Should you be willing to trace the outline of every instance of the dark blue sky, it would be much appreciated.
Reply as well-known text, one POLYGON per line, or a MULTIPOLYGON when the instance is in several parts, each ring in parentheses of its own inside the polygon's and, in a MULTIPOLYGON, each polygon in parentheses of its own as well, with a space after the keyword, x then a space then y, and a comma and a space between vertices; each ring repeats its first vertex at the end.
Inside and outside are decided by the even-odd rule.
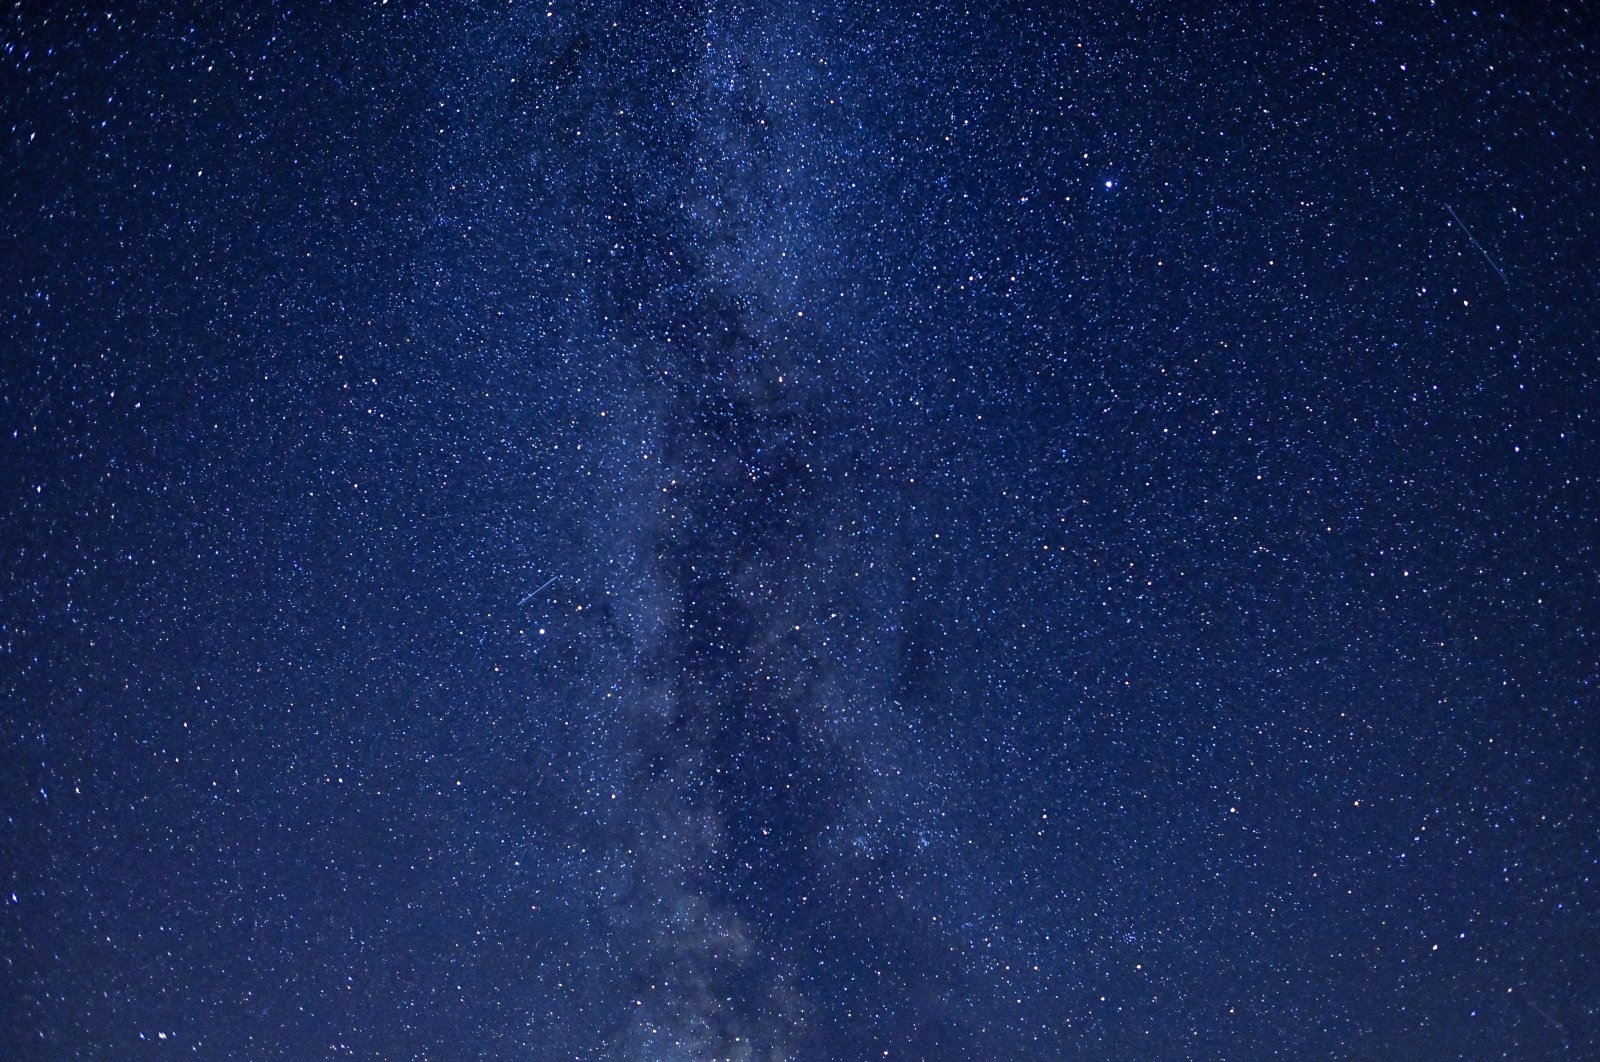
POLYGON ((0 15, 0 1023, 14 1059, 1537 1059, 1600 1054, 1600 451, 1600 23, 1582 6, 1255 5, 412 3, 18 6, 0 15))

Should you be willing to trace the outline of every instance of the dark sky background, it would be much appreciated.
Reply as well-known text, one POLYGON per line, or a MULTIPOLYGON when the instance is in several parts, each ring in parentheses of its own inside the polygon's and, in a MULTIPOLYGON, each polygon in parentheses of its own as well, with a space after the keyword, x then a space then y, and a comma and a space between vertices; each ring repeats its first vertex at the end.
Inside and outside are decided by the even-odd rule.
POLYGON ((364 1, 360 3, 9 5, 0 23, 0 1054, 12 1059, 1552 1059, 1600 1058, 1600 19, 1584 4, 906 4, 364 1))

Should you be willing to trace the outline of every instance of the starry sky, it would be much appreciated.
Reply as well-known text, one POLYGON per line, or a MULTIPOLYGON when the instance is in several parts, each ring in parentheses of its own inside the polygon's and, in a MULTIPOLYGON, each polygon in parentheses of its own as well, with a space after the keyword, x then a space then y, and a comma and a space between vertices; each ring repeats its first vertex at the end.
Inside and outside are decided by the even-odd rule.
POLYGON ((1600 22, 1587 5, 793 2, 558 0, 44 4, 21 0, 0 16, 0 1053, 14 1059, 1519 1059, 1600 1057, 1600 22))

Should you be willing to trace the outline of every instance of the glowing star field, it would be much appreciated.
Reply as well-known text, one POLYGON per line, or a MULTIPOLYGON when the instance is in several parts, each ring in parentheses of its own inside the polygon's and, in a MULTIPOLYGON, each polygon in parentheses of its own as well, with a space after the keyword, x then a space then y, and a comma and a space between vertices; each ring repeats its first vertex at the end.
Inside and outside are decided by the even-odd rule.
POLYGON ((1600 27, 1585 5, 1294 5, 507 2, 10 5, 0 23, 0 1056, 33 1060, 956 1060, 1579 1059, 1600 1055, 1600 27))

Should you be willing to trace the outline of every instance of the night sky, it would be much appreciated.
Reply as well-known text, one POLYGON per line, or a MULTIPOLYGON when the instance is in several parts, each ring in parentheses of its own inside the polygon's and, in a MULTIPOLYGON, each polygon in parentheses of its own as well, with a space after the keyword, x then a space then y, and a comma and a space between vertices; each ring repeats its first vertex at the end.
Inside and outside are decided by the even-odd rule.
POLYGON ((0 1047, 5 1059, 1168 1060, 1597 1058, 1600 1048, 1600 9, 1552 4, 1056 4, 445 2, 52 5, 18 0, 0 15, 0 1047))

